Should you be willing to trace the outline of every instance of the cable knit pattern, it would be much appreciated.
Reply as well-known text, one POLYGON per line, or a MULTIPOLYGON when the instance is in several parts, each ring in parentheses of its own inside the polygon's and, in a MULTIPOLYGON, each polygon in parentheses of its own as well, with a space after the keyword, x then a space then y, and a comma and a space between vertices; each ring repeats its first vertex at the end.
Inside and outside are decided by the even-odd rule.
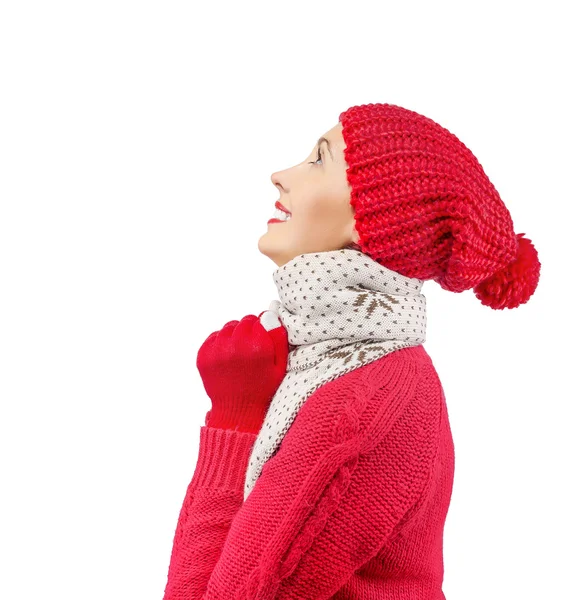
POLYGON ((340 599, 443 600, 442 583, 443 573, 442 536, 453 485, 454 449, 443 390, 431 360, 422 345, 397 350, 323 385, 308 398, 285 436, 278 452, 266 464, 249 497, 243 502, 245 468, 256 434, 201 426, 198 461, 177 524, 164 600, 209 600, 340 599))

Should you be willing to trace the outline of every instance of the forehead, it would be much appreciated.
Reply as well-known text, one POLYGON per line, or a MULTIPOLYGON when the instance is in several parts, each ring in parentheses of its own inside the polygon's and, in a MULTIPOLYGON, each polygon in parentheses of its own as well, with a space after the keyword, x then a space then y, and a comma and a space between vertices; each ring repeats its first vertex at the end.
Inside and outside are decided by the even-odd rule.
POLYGON ((342 135, 342 124, 338 123, 333 127, 325 132, 322 136, 327 138, 331 143, 334 146, 339 149, 344 149, 345 145, 342 135))
MULTIPOLYGON (((342 134, 342 127, 341 123, 339 123, 321 135, 319 139, 326 138, 330 144, 331 154, 335 162, 343 162, 344 152, 346 146, 342 134)), ((317 146, 317 142, 314 147, 314 150, 317 146)))

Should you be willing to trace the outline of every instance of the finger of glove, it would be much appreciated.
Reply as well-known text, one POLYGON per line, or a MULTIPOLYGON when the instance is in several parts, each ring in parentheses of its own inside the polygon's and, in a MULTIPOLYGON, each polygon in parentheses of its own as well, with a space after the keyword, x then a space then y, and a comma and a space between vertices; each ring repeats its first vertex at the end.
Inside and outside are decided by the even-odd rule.
POLYGON ((217 338, 218 331, 213 331, 201 345, 197 351, 197 357, 195 360, 195 365, 200 372, 205 369, 205 367, 211 359, 213 355, 213 347, 217 338))
MULTIPOLYGON (((240 330, 238 331, 242 333, 246 333, 252 329, 253 324, 258 318, 256 315, 250 314, 245 316, 239 321, 235 331, 240 330)), ((240 335, 238 332, 236 335, 240 335)))
POLYGON ((219 337, 229 337, 239 322, 238 320, 231 320, 224 325, 221 330, 218 331, 219 337))
POLYGON ((231 341, 234 347, 240 352, 244 350, 251 353, 258 349, 261 349, 265 351, 270 350, 269 343, 263 348, 263 338, 256 335, 254 327, 255 323, 258 322, 258 316, 254 315, 247 315, 241 319, 241 320, 231 335, 231 341))
POLYGON ((223 349, 239 321, 237 320, 231 320, 224 325, 221 329, 213 332, 208 336, 201 346, 197 355, 196 366, 202 368, 206 363, 210 363, 223 352, 223 349))
POLYGON ((215 331, 209 335, 203 343, 198 352, 207 357, 212 356, 215 351, 215 347, 217 346, 217 352, 223 344, 223 340, 229 338, 236 325, 239 321, 233 320, 228 322, 219 330, 215 331))
POLYGON ((285 366, 287 362, 287 358, 289 350, 288 337, 287 331, 278 315, 276 310, 268 310, 260 313, 260 323, 263 328, 268 334, 273 344, 276 364, 285 366))
POLYGON ((201 360, 202 367, 206 363, 210 365, 224 364, 227 365, 230 361, 250 358, 252 355, 250 346, 242 338, 247 337, 244 332, 248 325, 250 326, 257 317, 254 315, 248 315, 239 321, 236 320, 226 323, 222 329, 217 332, 213 339, 212 343, 208 344, 203 350, 201 360))
POLYGON ((196 363, 197 369, 201 366, 209 355, 219 332, 220 331, 214 331, 206 338, 199 348, 197 352, 196 363))

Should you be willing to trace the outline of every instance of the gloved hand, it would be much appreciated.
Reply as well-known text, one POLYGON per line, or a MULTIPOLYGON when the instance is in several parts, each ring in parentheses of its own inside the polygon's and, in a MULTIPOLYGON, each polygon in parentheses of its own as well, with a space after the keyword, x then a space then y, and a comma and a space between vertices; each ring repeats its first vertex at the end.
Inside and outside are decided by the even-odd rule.
POLYGON ((287 332, 278 315, 275 307, 280 305, 274 299, 269 309, 257 315, 247 315, 239 321, 235 320, 227 322, 221 330, 211 333, 199 349, 196 363, 206 391, 212 403, 212 409, 206 414, 205 426, 258 433, 263 423, 269 404, 286 373, 289 348, 287 332))

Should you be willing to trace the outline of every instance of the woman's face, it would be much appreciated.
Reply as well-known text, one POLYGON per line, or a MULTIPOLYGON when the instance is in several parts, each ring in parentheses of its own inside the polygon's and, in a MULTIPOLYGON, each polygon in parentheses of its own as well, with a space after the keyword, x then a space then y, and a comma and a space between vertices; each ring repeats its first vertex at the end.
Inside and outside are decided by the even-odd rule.
MULTIPOLYGON (((279 202, 292 215, 288 221, 268 223, 266 233, 259 238, 258 245, 259 251, 273 260, 279 267, 301 254, 341 249, 353 242, 357 242, 359 237, 355 229, 354 211, 350 203, 351 190, 346 177, 347 164, 344 158, 345 143, 342 136, 342 125, 339 123, 323 135, 304 161, 294 166, 272 174, 271 179, 279 192, 279 202)), ((272 204, 271 217, 275 212, 275 198, 272 204)))

